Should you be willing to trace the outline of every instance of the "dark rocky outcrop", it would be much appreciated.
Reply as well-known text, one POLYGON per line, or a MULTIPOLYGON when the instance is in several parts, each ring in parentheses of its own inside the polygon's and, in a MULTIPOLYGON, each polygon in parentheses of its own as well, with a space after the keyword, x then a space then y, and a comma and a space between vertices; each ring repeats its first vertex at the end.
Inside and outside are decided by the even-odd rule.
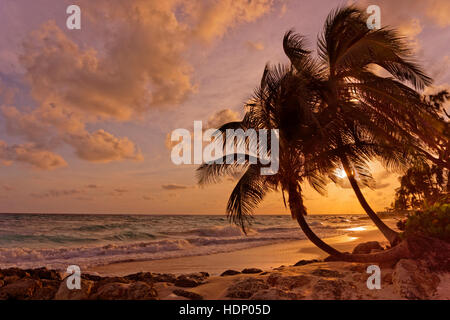
POLYGON ((312 272, 312 274, 317 276, 324 277, 340 278, 344 276, 344 275, 337 271, 326 269, 318 268, 312 272))
POLYGON ((372 253, 372 250, 378 250, 382 251, 383 249, 379 242, 375 241, 368 241, 370 242, 361 243, 356 246, 353 250, 352 254, 367 254, 372 253))
POLYGON ((175 282, 177 278, 174 274, 164 274, 156 273, 151 275, 153 276, 152 280, 154 282, 162 282, 175 283, 175 282))
POLYGON ((275 288, 272 288, 268 289, 264 289, 257 292, 250 297, 251 300, 296 300, 302 298, 302 296, 298 294, 291 292, 290 292, 275 288))
POLYGON ((8 299, 15 300, 28 300, 32 298, 34 294, 38 289, 42 288, 42 281, 33 279, 26 277, 12 281, 12 276, 9 276, 9 280, 6 280, 8 283, 0 288, 0 299, 4 300, 8 299))
MULTIPOLYGON (((108 300, 113 299, 148 300, 157 298, 157 293, 153 286, 154 280, 169 280, 175 282, 176 276, 144 273, 136 274, 125 277, 101 277, 96 275, 86 274, 82 274, 81 279, 81 289, 68 289, 66 282, 68 278, 62 279, 58 271, 43 268, 23 270, 16 268, 0 269, 0 300, 80 300, 103 299, 108 300)), ((205 273, 200 275, 204 277, 205 273)))
POLYGON ((254 295, 257 292, 264 289, 269 289, 268 284, 264 280, 256 278, 246 278, 246 279, 238 281, 229 287, 226 296, 230 298, 243 299, 247 299, 254 295))
POLYGON ((201 273, 196 273, 178 276, 175 282, 174 281, 175 286, 182 287, 195 287, 205 283, 206 278, 209 277, 209 274, 205 272, 201 273))
POLYGON ((434 238, 426 237, 416 237, 408 239, 408 246, 411 253, 411 258, 414 260, 420 260, 431 270, 435 271, 450 272, 450 242, 445 241, 434 238))
POLYGON ((291 290, 297 288, 303 287, 311 282, 311 277, 309 276, 304 275, 288 276, 284 276, 280 273, 271 273, 267 279, 267 283, 271 285, 272 286, 276 286, 286 290, 291 290))
POLYGON ((49 270, 43 267, 42 268, 25 270, 30 276, 31 278, 40 280, 44 279, 49 280, 61 281, 62 279, 60 273, 54 270, 49 270))
POLYGON ((315 259, 311 260, 302 260, 298 261, 295 265, 294 263, 294 266, 301 266, 313 263, 319 262, 319 260, 315 259))
POLYGON ((242 274, 258 274, 263 272, 264 271, 258 268, 246 268, 241 271, 242 274))
POLYGON ((92 300, 152 300, 156 299, 158 295, 156 291, 152 286, 145 282, 138 281, 136 282, 130 283, 114 282, 108 283, 98 289, 90 298, 92 300))
POLYGON ((81 289, 69 289, 66 282, 69 279, 67 278, 62 281, 56 294, 54 298, 56 300, 88 300, 94 286, 94 281, 85 279, 81 279, 81 289))
POLYGON ((357 294, 355 286, 348 282, 341 279, 332 280, 326 279, 319 279, 313 287, 312 298, 318 300, 345 300, 354 299, 355 295, 357 294))
POLYGON ((430 299, 434 294, 440 282, 439 278, 436 274, 429 271, 424 262, 408 259, 401 259, 396 265, 392 277, 392 282, 394 285, 397 292, 404 298, 413 300, 420 299, 430 299))
POLYGON ((199 294, 181 289, 177 289, 173 291, 174 294, 178 296, 184 297, 193 300, 203 300, 203 296, 202 296, 199 294))
MULTIPOLYGON (((253 299, 257 300, 278 299, 381 299, 385 297, 397 299, 439 299, 448 297, 448 289, 445 284, 450 267, 450 244, 440 240, 421 237, 415 237, 406 240, 392 249, 372 254, 355 254, 363 258, 361 262, 347 261, 321 263, 316 260, 302 260, 294 267, 281 267, 267 272, 254 268, 245 269, 241 272, 234 270, 226 270, 221 276, 239 275, 222 281, 227 288, 223 287, 218 294, 231 299, 253 299), (400 246, 403 259, 399 259, 395 252, 386 260, 381 258, 381 262, 375 262, 381 269, 381 285, 383 290, 368 290, 365 282, 368 278, 367 267, 373 264, 364 257, 384 255, 400 246), (300 267, 316 261, 316 265, 300 267)), ((121 277, 105 277, 89 274, 82 274, 80 291, 67 289, 66 279, 62 279, 58 271, 43 268, 22 270, 17 268, 0 269, 0 299, 23 300, 146 300, 182 297, 187 299, 198 300, 209 298, 183 288, 193 288, 209 282, 209 273, 201 272, 181 275, 141 272, 121 277)), ((367 245, 363 250, 378 251, 373 245, 367 245)), ((202 292, 200 287, 194 291, 202 292)))
POLYGON ((42 283, 42 287, 37 287, 35 291, 31 298, 33 300, 53 300, 59 288, 61 281, 57 280, 53 280, 43 279, 39 281, 42 283))
POLYGON ((239 274, 241 274, 241 272, 240 271, 232 270, 227 270, 223 272, 220 276, 231 276, 239 274))

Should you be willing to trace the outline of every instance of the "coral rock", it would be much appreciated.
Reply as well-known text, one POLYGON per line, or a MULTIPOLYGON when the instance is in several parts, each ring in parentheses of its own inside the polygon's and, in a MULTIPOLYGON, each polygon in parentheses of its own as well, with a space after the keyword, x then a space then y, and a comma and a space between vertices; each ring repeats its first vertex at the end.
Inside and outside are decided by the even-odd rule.
POLYGON ((227 297, 241 299, 247 299, 249 298, 258 291, 265 289, 269 289, 269 287, 264 280, 255 278, 248 278, 243 280, 238 281, 228 288, 227 297))
POLYGON ((291 292, 287 292, 283 290, 274 288, 269 289, 261 290, 252 295, 250 299, 253 300, 296 300, 301 298, 303 297, 291 292))
POLYGON ((244 274, 256 274, 261 273, 264 271, 258 268, 246 268, 241 271, 244 274))
POLYGON ((24 278, 13 282, 11 282, 1 288, 0 289, 0 299, 11 299, 18 300, 31 299, 34 293, 38 288, 42 288, 42 283, 38 280, 28 278, 24 278))
POLYGON ((223 272, 220 276, 230 276, 234 275, 241 274, 241 272, 234 270, 227 270, 223 272))
POLYGON ((81 279, 81 289, 69 289, 66 282, 68 278, 65 278, 61 283, 57 292, 54 299, 57 300, 88 300, 89 296, 94 285, 94 281, 83 279, 81 279))
POLYGON ((371 253, 372 250, 383 250, 383 248, 378 241, 370 241, 368 242, 358 244, 355 248, 354 248, 352 253, 355 254, 367 254, 371 253))
POLYGON ((430 299, 436 291, 436 289, 440 281, 437 275, 428 271, 421 263, 415 260, 407 259, 402 259, 396 264, 394 272, 392 276, 392 281, 397 292, 403 297, 407 299, 430 299))
POLYGON ((173 291, 174 294, 178 296, 184 297, 193 300, 203 300, 203 296, 202 296, 199 294, 192 292, 180 289, 177 289, 173 291))

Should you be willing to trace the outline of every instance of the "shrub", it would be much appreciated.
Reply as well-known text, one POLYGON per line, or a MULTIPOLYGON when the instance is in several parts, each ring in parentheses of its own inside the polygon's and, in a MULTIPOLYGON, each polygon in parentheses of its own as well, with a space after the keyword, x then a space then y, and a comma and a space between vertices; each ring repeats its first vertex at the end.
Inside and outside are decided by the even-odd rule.
POLYGON ((403 237, 408 237, 414 235, 428 236, 441 239, 450 242, 450 205, 448 202, 443 204, 436 204, 421 211, 417 211, 413 214, 409 216, 404 224, 404 230, 403 237))

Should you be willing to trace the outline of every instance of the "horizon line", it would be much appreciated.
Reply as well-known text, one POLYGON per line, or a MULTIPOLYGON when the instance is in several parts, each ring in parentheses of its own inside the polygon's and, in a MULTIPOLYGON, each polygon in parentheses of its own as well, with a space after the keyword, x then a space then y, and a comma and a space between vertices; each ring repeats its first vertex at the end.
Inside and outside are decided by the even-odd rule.
MULTIPOLYGON (((75 213, 67 213, 63 212, 59 213, 45 212, 0 212, 0 215, 31 215, 36 214, 36 215, 40 214, 45 215, 130 215, 153 216, 226 216, 226 214, 216 214, 214 213, 208 214, 200 213, 202 214, 184 213, 165 213, 167 214, 160 213, 83 213, 79 212, 75 213)), ((365 213, 310 213, 307 215, 365 215, 365 213)), ((278 216, 283 215, 290 216, 289 213, 264 213, 262 214, 254 214, 251 216, 263 216, 274 215, 278 216)), ((383 212, 377 212, 380 213, 385 213, 383 212)))

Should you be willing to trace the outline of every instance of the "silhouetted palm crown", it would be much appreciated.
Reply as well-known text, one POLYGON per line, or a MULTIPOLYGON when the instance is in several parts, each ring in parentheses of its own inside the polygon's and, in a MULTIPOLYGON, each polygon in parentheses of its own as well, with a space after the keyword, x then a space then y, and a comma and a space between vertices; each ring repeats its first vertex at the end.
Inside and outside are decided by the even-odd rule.
POLYGON ((415 161, 426 158, 437 161, 433 155, 437 149, 436 141, 445 138, 441 122, 429 112, 417 91, 430 84, 431 80, 411 58, 411 53, 404 41, 394 30, 384 28, 377 30, 368 29, 366 23, 367 17, 355 7, 340 8, 329 15, 318 43, 318 56, 314 57, 305 47, 305 38, 290 31, 284 37, 283 48, 290 61, 290 66, 266 67, 259 87, 255 92, 252 102, 248 104, 243 121, 226 124, 219 129, 225 134, 227 128, 279 129, 280 155, 280 166, 277 174, 263 177, 260 173, 261 164, 228 164, 205 163, 198 170, 200 184, 213 181, 225 174, 235 174, 238 168, 244 171, 230 197, 227 207, 229 217, 244 228, 252 212, 268 191, 280 189, 296 200, 295 208, 291 207, 293 217, 306 214, 301 197, 301 184, 307 180, 314 189, 323 194, 329 178, 336 181, 335 169, 346 163, 351 168, 349 173, 356 176, 361 184, 371 185, 371 177, 368 162, 376 157, 389 168, 403 168, 415 161), (377 68, 390 75, 384 78, 373 71, 377 68))

